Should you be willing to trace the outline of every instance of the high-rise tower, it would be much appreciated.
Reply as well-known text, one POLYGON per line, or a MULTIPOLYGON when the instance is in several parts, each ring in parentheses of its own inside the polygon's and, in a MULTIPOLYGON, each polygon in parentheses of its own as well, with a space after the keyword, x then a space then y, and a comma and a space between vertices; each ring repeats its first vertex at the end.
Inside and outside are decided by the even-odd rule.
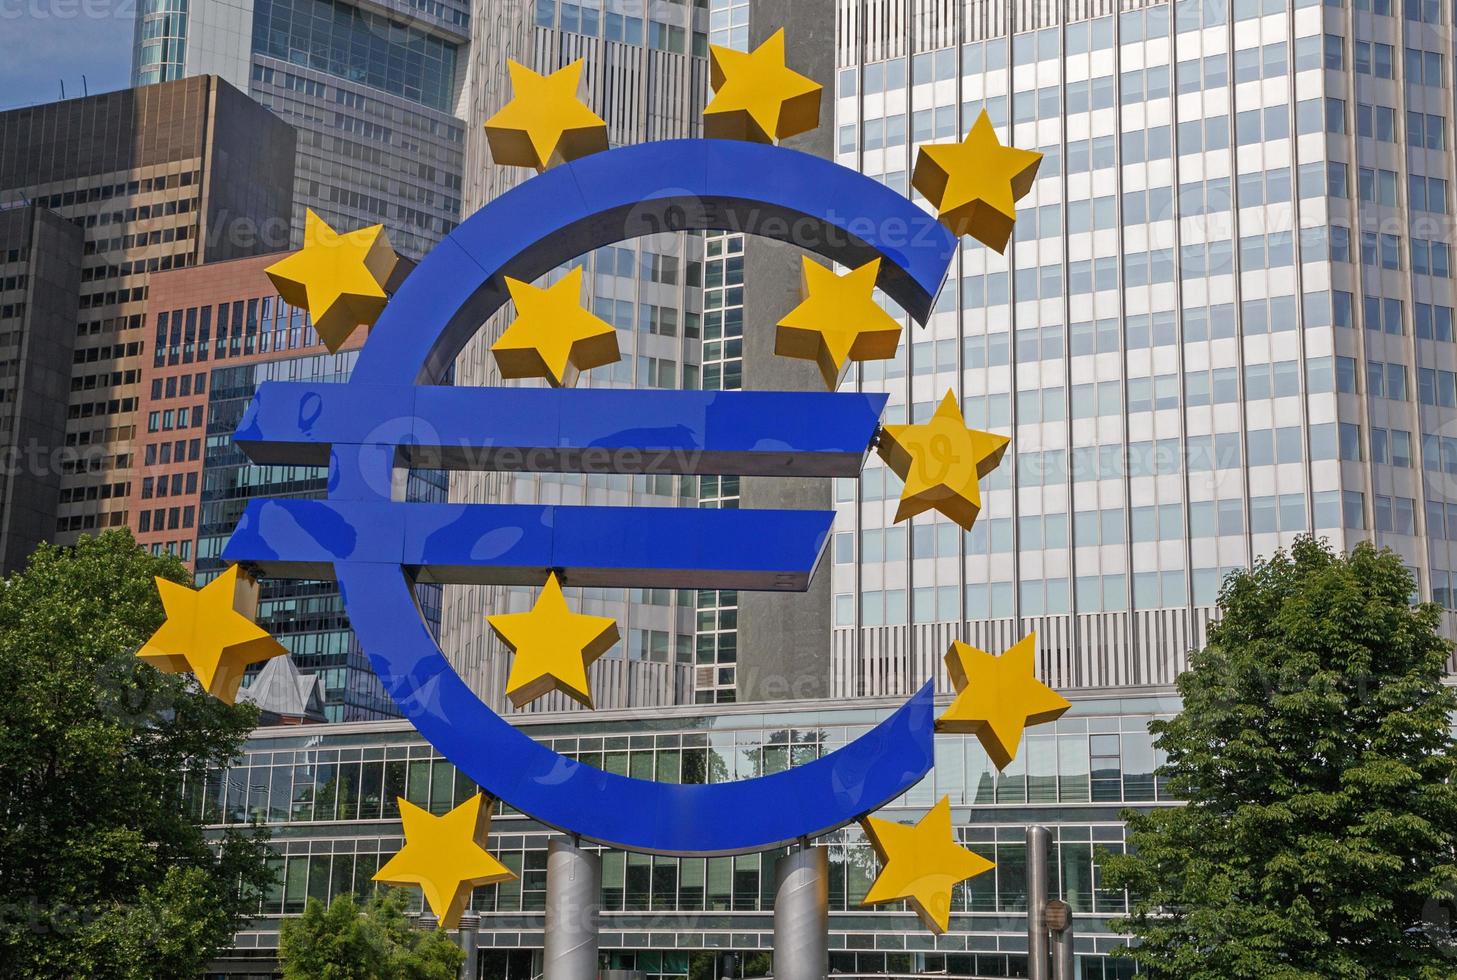
MULTIPOLYGON (((44 461, 30 468, 25 479, 51 488, 10 500, 28 510, 32 536, 69 544, 79 535, 124 525, 142 448, 149 435, 137 413, 143 364, 159 348, 193 349, 209 342, 211 326, 194 318, 146 321, 151 273, 266 252, 263 231, 284 221, 291 210, 294 131, 220 78, 206 76, 0 113, 0 208, 30 205, 53 212, 83 232, 72 261, 79 263, 79 293, 65 301, 57 294, 59 266, 20 273, 45 277, 49 294, 27 299, 5 282, 0 319, 47 317, 46 332, 70 331, 71 337, 43 339, 56 346, 43 357, 37 343, 6 355, 32 392, 38 360, 70 359, 59 408, 64 434, 34 413, 51 414, 55 408, 54 383, 46 380, 44 398, 19 408, 32 436, 15 429, 10 434, 28 445, 34 434, 44 461)), ((6 226, 6 263, 26 252, 26 262, 51 260, 61 243, 55 235, 23 245, 25 224, 11 221, 6 226)))
POLYGON ((138 6, 135 33, 133 80, 138 86, 205 73, 219 75, 269 108, 298 129, 298 157, 291 236, 273 235, 270 250, 301 244, 305 209, 310 207, 343 230, 384 222, 396 249, 417 260, 460 222, 464 128, 457 114, 471 29, 470 3, 459 0, 399 0, 359 5, 338 0, 146 0, 138 6))
POLYGON ((891 522, 900 483, 878 463, 839 487, 834 559, 835 659, 840 694, 905 693, 929 675, 953 633, 993 650, 1036 628, 1043 676, 1060 687, 1168 684, 1203 640, 1222 575, 1313 531, 1347 547, 1365 538, 1398 551, 1420 580, 1420 596, 1453 606, 1451 537, 1457 537, 1457 354, 1452 331, 1450 9, 1434 3, 1333 5, 1237 3, 1014 5, 918 0, 839 0, 838 159, 907 194, 918 144, 960 139, 984 110, 1007 141, 1046 154, 1006 255, 968 245, 928 329, 917 328, 894 362, 864 364, 852 383, 891 394, 888 422, 922 421, 950 389, 973 425, 1012 435, 1014 455, 991 478, 983 517, 968 535, 943 519, 891 522))
MULTIPOLYGON (((499 166, 492 159, 482 125, 511 99, 510 60, 545 74, 582 58, 586 102, 607 122, 611 145, 698 136, 708 87, 706 9, 688 4, 611 0, 604 4, 510 0, 479 5, 474 18, 466 106, 467 125, 466 210, 472 212, 530 176, 530 171, 499 166)), ((695 389, 703 383, 703 236, 667 233, 607 246, 574 261, 586 271, 583 301, 594 314, 619 328, 620 362, 584 375, 579 385, 695 389)), ((452 500, 585 504, 699 506, 699 486, 696 478, 657 474, 634 477, 561 474, 463 474, 452 477, 452 500)), ((623 643, 607 656, 661 664, 666 673, 686 670, 693 657, 696 593, 663 590, 568 589, 569 598, 584 612, 616 618, 623 643)), ((441 642, 457 668, 468 677, 500 673, 506 653, 486 628, 485 614, 528 609, 532 596, 528 589, 460 587, 446 589, 441 642)), ((456 385, 502 385, 488 348, 510 322, 509 310, 489 321, 456 363, 456 385)))

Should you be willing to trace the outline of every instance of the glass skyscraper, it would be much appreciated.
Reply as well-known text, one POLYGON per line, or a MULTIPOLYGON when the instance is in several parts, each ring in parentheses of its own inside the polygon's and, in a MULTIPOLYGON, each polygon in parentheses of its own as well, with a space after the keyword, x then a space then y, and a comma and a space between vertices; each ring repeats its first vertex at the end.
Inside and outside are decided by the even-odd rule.
POLYGON ((273 250, 302 244, 304 209, 312 208, 341 231, 383 222, 396 249, 417 260, 460 222, 465 131, 458 112, 471 32, 470 4, 464 0, 403 0, 362 6, 338 0, 143 0, 137 7, 132 81, 139 86, 202 73, 222 76, 298 129, 298 155, 291 236, 261 228, 273 250))
MULTIPOLYGON (((607 123, 611 145, 699 136, 707 91, 707 11, 698 4, 606 1, 510 0, 488 4, 475 18, 470 77, 466 199, 468 212, 485 205, 533 173, 493 163, 482 125, 512 98, 507 61, 515 60, 543 74, 584 58, 586 101, 607 123)), ((583 303, 597 316, 617 327, 622 360, 584 375, 578 386, 696 389, 724 374, 720 357, 710 366, 705 351, 704 236, 667 233, 608 245, 571 263, 585 270, 583 303)), ((699 479, 665 474, 618 475, 461 473, 452 475, 452 501, 611 505, 700 506, 699 479)), ((686 672, 695 659, 695 592, 660 589, 569 589, 568 598, 580 612, 616 619, 623 641, 605 656, 662 664, 667 671, 686 672)), ((441 644, 453 663, 467 678, 499 669, 508 653, 486 627, 485 615, 531 608, 535 589, 463 586, 446 588, 441 644)), ((512 319, 510 308, 488 321, 456 362, 456 385, 503 385, 489 349, 512 319)), ((691 698, 687 680, 663 688, 691 698)), ((724 491, 723 484, 711 480, 715 502, 724 491)), ((559 279, 566 269, 551 274, 543 283, 559 279)))
MULTIPOLYGON (((706 236, 705 249, 703 368, 702 381, 704 390, 736 390, 743 387, 743 363, 745 235, 715 232, 706 236)), ((696 600, 695 697, 698 704, 736 701, 738 673, 738 595, 732 590, 699 590, 696 600)), ((709 43, 738 50, 748 50, 749 0, 709 0, 709 43)), ((705 476, 700 481, 700 507, 734 509, 740 504, 740 479, 733 476, 705 476)))
POLYGON ((911 327, 895 361, 865 363, 847 384, 891 394, 886 422, 923 421, 949 389, 959 396, 970 424, 1012 436, 1012 453, 989 481, 982 517, 968 534, 936 515, 893 524, 901 483, 877 461, 839 488, 834 560, 837 677, 846 695, 905 693, 932 673, 952 633, 993 650, 1037 629, 1043 677, 1063 688, 1170 683, 1204 637, 1223 574, 1312 531, 1346 547, 1366 538, 1400 552, 1419 579, 1421 596, 1451 606, 1456 457, 1457 353, 1452 336, 1450 7, 1427 2, 1338 4, 1184 1, 1125 9, 1107 3, 1066 7, 840 0, 838 159, 906 194, 919 144, 960 139, 984 110, 1007 142, 1045 153, 1035 190, 1021 204, 1013 243, 1004 257, 968 240, 928 327, 911 327))
MULTIPOLYGON (((322 352, 212 368, 207 388, 207 422, 203 476, 200 495, 196 572, 198 583, 209 581, 228 566, 220 556, 249 498, 325 497, 328 473, 325 467, 256 465, 234 445, 231 437, 259 386, 266 381, 347 382, 359 354, 355 349, 334 354, 322 352)), ((366 721, 398 717, 399 712, 370 665, 349 622, 336 582, 265 580, 262 585, 257 621, 285 646, 297 667, 323 680, 325 717, 332 722, 366 721)), ((415 470, 406 488, 407 501, 444 500, 444 474, 415 470)), ((422 584, 414 589, 423 617, 433 630, 439 626, 441 587, 422 584)), ((312 326, 304 325, 303 347, 318 345, 312 326)))

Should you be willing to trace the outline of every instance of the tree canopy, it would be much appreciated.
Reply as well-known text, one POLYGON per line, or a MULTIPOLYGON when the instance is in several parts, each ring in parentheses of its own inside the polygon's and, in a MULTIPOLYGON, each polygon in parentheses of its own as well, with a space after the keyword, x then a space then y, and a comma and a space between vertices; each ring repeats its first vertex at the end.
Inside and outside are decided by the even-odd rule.
POLYGON ((0 934, 0 975, 13 978, 194 978, 257 907, 257 890, 269 879, 262 837, 254 831, 228 833, 211 840, 179 801, 180 775, 188 767, 224 765, 235 758, 258 717, 252 706, 230 707, 202 693, 188 677, 165 675, 133 656, 164 618, 153 576, 190 584, 190 576, 175 558, 147 555, 125 531, 112 531, 65 549, 43 544, 22 571, 0 582, 0 887, 10 920, 0 934))
POLYGON ((404 913, 407 892, 397 889, 378 892, 362 909, 352 894, 340 895, 327 906, 317 899, 310 899, 301 917, 284 921, 280 939, 280 964, 285 980, 455 980, 466 955, 445 932, 415 930, 404 913))
POLYGON ((1137 935, 1131 955, 1156 974, 1190 980, 1340 980, 1344 978, 1447 978, 1457 974, 1457 947, 1429 920, 1457 891, 1457 796, 1451 728, 1457 697, 1443 684, 1450 646, 1439 633, 1440 611, 1432 605, 1411 605, 1415 583, 1396 555, 1364 544, 1348 555, 1335 554, 1325 542, 1303 537, 1293 547, 1228 578, 1221 591, 1219 620, 1177 684, 1184 704, 1178 717, 1153 725, 1156 743, 1168 756, 1162 773, 1185 806, 1129 814, 1129 854, 1105 857, 1107 884, 1131 890, 1130 915, 1114 926, 1137 935))

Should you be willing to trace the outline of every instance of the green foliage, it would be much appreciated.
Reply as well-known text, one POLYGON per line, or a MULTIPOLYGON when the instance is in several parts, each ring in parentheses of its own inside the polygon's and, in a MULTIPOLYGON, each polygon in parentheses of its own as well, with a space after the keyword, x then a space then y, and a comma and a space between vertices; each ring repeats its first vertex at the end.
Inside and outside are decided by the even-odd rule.
POLYGON ((0 975, 9 978, 194 978, 257 905, 256 890, 268 881, 261 835, 233 833, 211 843, 179 804, 179 775, 186 766, 221 765, 236 757, 258 716, 251 706, 229 707, 198 691, 188 678, 165 675, 135 659, 135 652, 165 618, 152 577, 190 582, 177 560, 143 553, 125 530, 85 539, 69 550, 42 545, 25 570, 0 583, 0 814, 0 885, 5 921, 0 929, 0 975))
POLYGON ((1396 555, 1363 544, 1348 556, 1337 555, 1323 542, 1304 537, 1293 548, 1227 580, 1220 596, 1222 618, 1179 682, 1184 711, 1154 728, 1158 744, 1168 755, 1170 787, 1188 806, 1128 815, 1130 854, 1105 858, 1107 885, 1129 887, 1134 899, 1128 918, 1114 926, 1134 933, 1141 941, 1130 954, 1157 975, 1192 980, 1324 980, 1451 977, 1457 974, 1457 948, 1430 921, 1457 889, 1457 789, 1451 784, 1457 757, 1450 732, 1457 696, 1442 684, 1450 645, 1438 634, 1439 610, 1409 605, 1414 583, 1396 555))
POLYGON ((426 932, 414 929, 404 913, 407 892, 395 889, 377 893, 362 910, 352 895, 339 896, 327 908, 318 899, 310 899, 301 918, 284 921, 280 938, 280 964, 285 980, 455 980, 465 955, 446 933, 436 930, 426 932))

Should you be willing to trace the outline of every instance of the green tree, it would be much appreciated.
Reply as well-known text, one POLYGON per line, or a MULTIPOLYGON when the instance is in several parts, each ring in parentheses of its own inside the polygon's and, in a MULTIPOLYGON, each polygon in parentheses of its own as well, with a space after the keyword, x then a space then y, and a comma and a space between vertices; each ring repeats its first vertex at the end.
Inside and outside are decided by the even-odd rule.
POLYGON ((115 531, 65 549, 42 545, 23 570, 0 583, 0 885, 5 921, 0 929, 0 976, 19 978, 194 978, 257 907, 257 892, 269 879, 262 859, 267 845, 257 830, 229 833, 210 841, 180 801, 180 774, 188 767, 224 765, 235 758, 258 716, 251 706, 230 707, 200 692, 190 678, 166 675, 136 659, 134 653, 164 619, 153 576, 189 583, 188 573, 174 558, 146 555, 126 531, 115 531))
POLYGON ((1220 596, 1221 619, 1178 683, 1184 709, 1176 718, 1153 726, 1171 790, 1188 806, 1128 814, 1130 854, 1104 857, 1107 883, 1132 893, 1130 915, 1114 926, 1138 936, 1131 955, 1157 975, 1192 980, 1343 980, 1347 978, 1449 978, 1457 973, 1457 950, 1425 920, 1457 890, 1457 792, 1450 729, 1457 699, 1443 681, 1450 646, 1438 633, 1439 611, 1431 605, 1410 606, 1414 583, 1396 555, 1363 544, 1348 556, 1335 554, 1325 542, 1303 537, 1292 548, 1227 579, 1220 596))
POLYGON ((362 910, 352 894, 339 896, 327 907, 317 899, 310 899, 301 917, 285 921, 281 930, 279 956, 284 980, 455 980, 465 955, 447 934, 438 930, 422 931, 413 928, 404 913, 407 892, 397 889, 378 892, 362 910))

